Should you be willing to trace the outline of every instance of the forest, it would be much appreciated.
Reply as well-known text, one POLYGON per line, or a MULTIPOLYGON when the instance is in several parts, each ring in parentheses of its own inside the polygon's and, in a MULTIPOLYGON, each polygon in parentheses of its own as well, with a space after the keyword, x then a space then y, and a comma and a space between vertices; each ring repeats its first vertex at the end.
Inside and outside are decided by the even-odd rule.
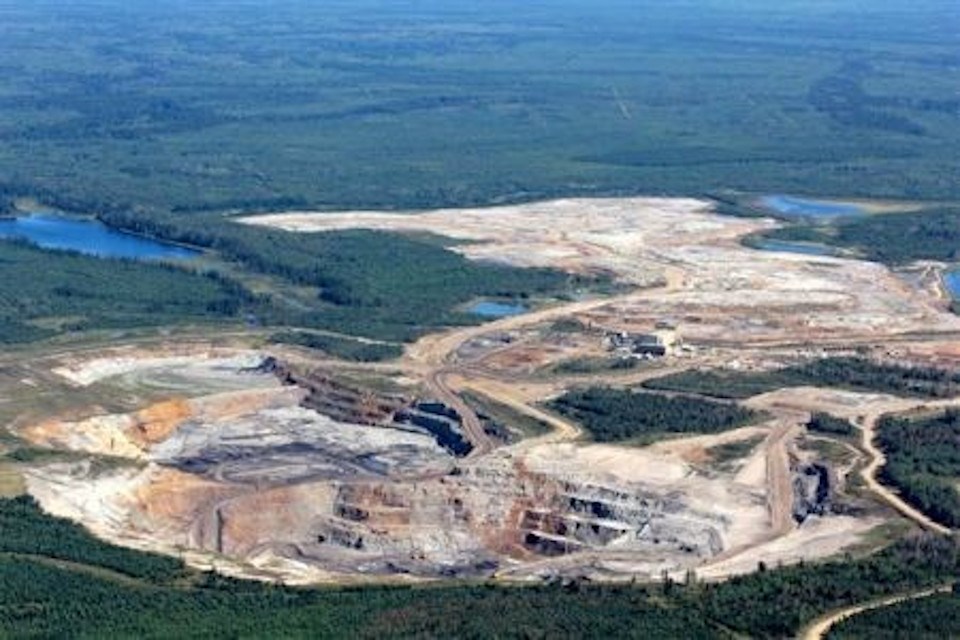
POLYGON ((896 604, 861 613, 842 621, 833 628, 827 636, 828 640, 866 639, 873 640, 895 640, 907 638, 911 640, 937 640, 960 637, 960 592, 955 588, 953 592, 933 595, 896 604))
POLYGON ((115 259, 101 259, 70 252, 42 250, 22 242, 0 242, 0 263, 4 272, 0 282, 0 343, 28 342, 67 332, 91 329, 173 325, 188 323, 238 322, 243 310, 256 307, 261 302, 242 286, 213 272, 202 273, 168 265, 115 259))
POLYGON ((856 431, 855 427, 847 420, 830 414, 825 412, 814 412, 806 424, 806 426, 811 432, 844 437, 853 435, 856 431))
POLYGON ((0 501, 0 635, 60 637, 345 637, 528 637, 723 638, 779 638, 793 636, 805 623, 830 610, 876 597, 950 583, 960 569, 960 547, 955 539, 927 536, 907 538, 870 557, 763 570, 722 583, 660 581, 636 585, 598 585, 576 582, 511 587, 487 583, 464 583, 454 586, 295 588, 241 581, 187 569, 178 561, 101 544, 75 524, 43 514, 30 497, 0 501), (63 550, 54 541, 64 539, 63 550))
POLYGON ((606 387, 592 387, 568 392, 549 403, 550 408, 581 424, 594 441, 607 442, 631 440, 642 442, 670 433, 714 433, 740 427, 755 421, 762 417, 759 413, 737 405, 693 398, 669 397, 646 392, 606 387))
POLYGON ((694 393, 718 398, 741 399, 786 387, 803 386, 835 387, 857 391, 877 392, 909 397, 946 398, 960 394, 960 373, 941 368, 903 365, 876 361, 860 357, 826 357, 772 371, 689 370, 646 381, 642 385, 648 389, 694 393))
POLYGON ((960 198, 955 86, 946 80, 957 62, 951 0, 876 3, 868 14, 852 0, 830 3, 830 10, 800 0, 650 3, 565 1, 556 3, 434 1, 403 12, 390 0, 317 3, 294 0, 263 10, 260 3, 117 0, 7 2, 0 56, 7 62, 0 80, 0 188, 18 196, 56 195, 68 210, 95 212, 114 207, 137 211, 184 212, 310 208, 431 208, 557 197, 646 193, 697 194, 729 188, 743 191, 936 200, 960 198))
POLYGON ((960 492, 957 487, 960 474, 960 409, 949 409, 942 413, 927 417, 905 416, 885 416, 879 421, 877 442, 887 459, 879 477, 883 482, 897 488, 904 499, 935 520, 952 528, 960 527, 960 492))

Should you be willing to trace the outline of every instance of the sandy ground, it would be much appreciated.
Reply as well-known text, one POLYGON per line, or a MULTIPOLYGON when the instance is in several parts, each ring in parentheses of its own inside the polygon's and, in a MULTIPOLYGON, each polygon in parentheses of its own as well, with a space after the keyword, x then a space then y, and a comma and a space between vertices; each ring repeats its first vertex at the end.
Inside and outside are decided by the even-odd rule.
POLYGON ((769 219, 739 219, 712 214, 706 202, 688 199, 630 198, 565 200, 481 209, 445 210, 406 214, 364 212, 275 214, 243 218, 242 222, 303 232, 351 228, 369 228, 398 231, 425 231, 476 242, 453 247, 471 258, 499 261, 521 266, 545 266, 585 273, 613 273, 623 282, 647 286, 669 279, 669 286, 617 296, 604 304, 565 304, 566 314, 585 313, 599 324, 615 327, 650 324, 661 318, 697 319, 683 328, 690 339, 734 342, 840 340, 880 334, 960 332, 960 319, 946 311, 944 301, 929 291, 919 291, 881 265, 850 259, 753 250, 739 245, 739 237, 778 225, 769 219))

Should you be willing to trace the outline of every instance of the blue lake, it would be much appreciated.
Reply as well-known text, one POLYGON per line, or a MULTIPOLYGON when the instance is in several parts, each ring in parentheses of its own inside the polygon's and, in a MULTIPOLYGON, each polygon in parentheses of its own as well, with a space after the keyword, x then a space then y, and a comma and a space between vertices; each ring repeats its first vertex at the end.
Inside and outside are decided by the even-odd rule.
POLYGON ((943 280, 947 289, 954 298, 960 299, 960 269, 953 269, 945 272, 943 275, 943 280))
POLYGON ((519 315, 529 310, 521 305, 501 303, 486 301, 482 301, 474 304, 468 308, 468 312, 485 317, 498 318, 519 315))
POLYGON ((199 251, 114 230, 96 220, 74 218, 51 214, 37 214, 0 220, 0 238, 19 238, 28 240, 43 248, 72 250, 99 257, 108 257, 142 259, 190 259, 201 255, 199 251))
POLYGON ((754 246, 758 249, 769 251, 774 251, 795 253, 816 256, 829 256, 834 255, 832 249, 826 246, 817 244, 776 240, 769 239, 756 241, 754 246))
POLYGON ((780 194, 776 194, 763 197, 760 201, 761 205, 783 215, 801 217, 838 217, 864 215, 865 211, 861 207, 855 204, 849 203, 815 200, 801 198, 780 194))

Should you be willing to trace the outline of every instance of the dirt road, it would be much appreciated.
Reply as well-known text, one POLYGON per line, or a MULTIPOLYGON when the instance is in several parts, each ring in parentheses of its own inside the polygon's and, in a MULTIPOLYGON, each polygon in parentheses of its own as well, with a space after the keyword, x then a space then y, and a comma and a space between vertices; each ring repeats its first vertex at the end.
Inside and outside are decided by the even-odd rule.
POLYGON ((475 377, 460 377, 455 380, 455 385, 461 390, 471 390, 494 400, 516 411, 553 427, 554 431, 543 436, 523 440, 520 444, 526 447, 559 441, 574 440, 580 437, 581 431, 576 425, 561 418, 531 405, 529 401, 515 385, 510 385, 494 380, 475 377))
POLYGON ((767 491, 767 501, 773 536, 787 535, 794 527, 793 512, 794 494, 787 446, 798 426, 795 420, 787 418, 774 429, 763 445, 766 451, 767 491))
MULTIPOLYGON (((493 449, 494 443, 486 434, 474 411, 451 388, 449 382, 455 374, 465 384, 468 379, 477 378, 477 374, 471 374, 468 366, 458 365, 454 360, 455 353, 467 342, 487 335, 511 331, 588 311, 614 303, 621 299, 634 298, 643 291, 634 291, 621 296, 593 299, 559 305, 479 325, 426 336, 408 347, 404 359, 406 365, 412 368, 426 368, 432 370, 426 377, 427 389, 440 401, 458 411, 462 417, 465 431, 474 448, 474 457, 493 449)), ((486 379, 481 382, 474 381, 476 390, 502 403, 559 429, 561 438, 575 437, 580 432, 570 424, 533 407, 518 398, 508 385, 497 385, 486 379)), ((673 266, 665 268, 663 286, 648 290, 660 292, 672 290, 683 286, 683 271, 673 266)))
POLYGON ((495 443, 485 431, 479 418, 471 407, 450 387, 448 379, 453 375, 450 371, 441 369, 430 374, 425 383, 428 391, 447 406, 453 409, 461 416, 464 432, 473 447, 469 455, 475 457, 485 454, 494 449, 495 443))
POLYGON ((926 597, 938 593, 949 592, 953 585, 944 585, 939 587, 912 593, 892 596, 883 599, 851 606, 829 614, 817 620, 797 636, 802 640, 821 640, 826 637, 832 627, 846 619, 862 612, 894 605, 902 602, 926 597))
MULTIPOLYGON (((885 455, 874 443, 877 424, 884 412, 877 411, 866 416, 862 426, 861 437, 861 445, 871 459, 861 471, 861 475, 868 488, 901 514, 912 520, 924 529, 947 535, 951 533, 951 529, 935 522, 917 509, 908 504, 897 495, 877 480, 877 474, 886 461, 885 455)), ((956 403, 937 403, 938 405, 949 406, 956 403)))

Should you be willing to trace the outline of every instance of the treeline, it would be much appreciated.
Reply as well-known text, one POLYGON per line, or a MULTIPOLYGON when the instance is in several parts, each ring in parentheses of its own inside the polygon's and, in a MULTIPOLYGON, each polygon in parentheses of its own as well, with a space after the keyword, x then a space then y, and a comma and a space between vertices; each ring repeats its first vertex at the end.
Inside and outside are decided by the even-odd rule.
POLYGON ((107 569, 153 583, 168 583, 184 576, 187 570, 179 560, 165 556, 131 550, 109 544, 92 537, 78 525, 66 519, 56 518, 43 513, 35 501, 29 495, 10 499, 0 499, 0 552, 59 559, 107 569))
POLYGON ((847 420, 830 414, 825 412, 814 412, 811 416, 810 420, 806 423, 806 427, 812 432, 830 435, 845 436, 849 436, 854 434, 856 430, 854 426, 847 420))
POLYGON ((727 370, 689 370, 646 381, 642 385, 649 389, 695 393, 720 398, 741 399, 786 387, 801 386, 835 387, 858 391, 876 392, 911 397, 945 398, 960 394, 960 373, 933 367, 911 366, 880 362, 858 357, 831 357, 819 359, 777 370, 762 372, 746 372, 727 370))
POLYGON ((496 584, 416 587, 291 588, 230 579, 214 574, 186 570, 174 559, 157 566, 155 556, 105 545, 74 525, 42 514, 29 499, 0 500, 0 534, 0 635, 15 637, 361 637, 495 637, 780 638, 794 636, 803 626, 827 611, 891 594, 911 591, 948 582, 960 569, 960 547, 955 539, 927 536, 912 537, 870 557, 770 569, 720 583, 676 583, 669 580, 643 585, 596 585, 578 582, 507 588, 496 584))
POLYGON ((887 459, 880 476, 882 481, 897 488, 904 499, 938 522, 954 528, 960 527, 960 493, 957 488, 960 469, 960 409, 949 409, 943 413, 932 417, 920 418, 885 416, 878 424, 877 442, 887 459))
POLYGON ((960 260, 960 209, 950 208, 939 208, 913 212, 895 213, 834 221, 830 226, 809 226, 803 225, 779 229, 763 234, 764 237, 781 240, 815 242, 854 250, 869 260, 895 266, 906 264, 919 260, 933 260, 951 262, 960 260))
POLYGON ((828 640, 841 640, 849 638, 864 638, 872 640, 900 640, 908 638, 912 640, 941 640, 945 638, 960 638, 960 592, 955 591, 951 593, 942 593, 865 611, 845 619, 832 628, 827 636, 828 640))
POLYGON ((604 387, 592 387, 587 389, 573 390, 550 402, 551 408, 581 424, 593 439, 600 442, 606 442, 638 439, 646 440, 658 435, 673 433, 715 433, 743 426, 758 419, 761 414, 742 406, 699 399, 669 397, 637 391, 604 387))
POLYGON ((300 331, 284 331, 272 335, 269 340, 274 343, 295 345, 323 351, 330 355, 342 359, 357 362, 379 362, 396 358, 403 354, 403 349, 400 345, 375 342, 367 342, 312 332, 300 331))

